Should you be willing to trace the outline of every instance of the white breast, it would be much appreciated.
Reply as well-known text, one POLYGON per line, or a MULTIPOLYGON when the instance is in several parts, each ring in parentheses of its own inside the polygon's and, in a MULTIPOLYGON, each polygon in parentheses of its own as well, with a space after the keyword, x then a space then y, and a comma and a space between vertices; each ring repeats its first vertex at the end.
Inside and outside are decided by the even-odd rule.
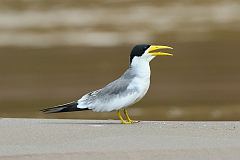
POLYGON ((133 88, 137 89, 138 92, 136 93, 138 94, 137 97, 137 98, 134 103, 135 103, 141 99, 145 95, 149 88, 150 84, 150 78, 144 78, 136 77, 129 86, 128 89, 133 89, 133 88))
POLYGON ((135 103, 141 99, 142 99, 144 95, 145 95, 149 88, 150 84, 150 77, 151 73, 150 69, 149 62, 139 57, 135 57, 132 62, 131 67, 133 69, 137 76, 135 77, 134 78, 128 88, 129 89, 136 88, 138 91, 138 95, 136 101, 133 103, 135 103))

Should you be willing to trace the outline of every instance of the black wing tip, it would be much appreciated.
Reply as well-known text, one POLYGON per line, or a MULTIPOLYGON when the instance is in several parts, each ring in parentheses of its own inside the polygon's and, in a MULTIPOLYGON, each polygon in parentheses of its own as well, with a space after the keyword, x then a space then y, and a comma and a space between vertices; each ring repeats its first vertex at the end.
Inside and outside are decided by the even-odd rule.
POLYGON ((54 107, 42 109, 40 111, 46 114, 54 113, 67 112, 80 111, 89 110, 91 109, 85 108, 77 108, 78 102, 74 101, 74 102, 67 103, 62 105, 59 105, 54 107))
POLYGON ((45 108, 47 109, 42 109, 39 111, 45 114, 47 114, 52 113, 52 111, 51 113, 49 108, 45 108))
POLYGON ((44 113, 44 114, 57 113, 59 113, 55 111, 51 111, 52 109, 47 108, 45 109, 40 110, 40 112, 44 113))
POLYGON ((62 111, 60 110, 62 110, 69 107, 69 106, 74 107, 76 107, 78 103, 75 101, 67 103, 60 105, 59 105, 52 107, 41 109, 40 111, 47 114, 48 113, 57 113, 62 111))

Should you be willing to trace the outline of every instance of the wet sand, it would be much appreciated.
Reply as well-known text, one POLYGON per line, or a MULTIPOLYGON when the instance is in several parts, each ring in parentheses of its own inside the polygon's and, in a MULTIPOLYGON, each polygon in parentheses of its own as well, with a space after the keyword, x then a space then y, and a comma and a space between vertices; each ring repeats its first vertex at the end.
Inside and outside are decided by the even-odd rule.
POLYGON ((90 120, 46 119, 23 119, 1 118, 0 125, 1 130, 0 135, 0 159, 10 160, 21 159, 49 159, 53 160, 70 159, 147 159, 199 159, 240 159, 240 123, 231 121, 213 122, 202 122, 162 121, 145 121, 132 125, 120 125, 119 121, 109 120, 90 120))

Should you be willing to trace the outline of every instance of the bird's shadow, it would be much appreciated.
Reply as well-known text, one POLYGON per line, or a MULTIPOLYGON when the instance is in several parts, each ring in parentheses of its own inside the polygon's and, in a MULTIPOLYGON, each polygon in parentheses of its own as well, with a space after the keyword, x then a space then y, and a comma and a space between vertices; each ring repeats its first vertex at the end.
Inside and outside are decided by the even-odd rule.
MULTIPOLYGON (((100 125, 122 125, 121 122, 116 121, 116 122, 111 121, 109 122, 104 122, 106 121, 102 122, 54 122, 48 121, 50 122, 41 122, 41 124, 57 125, 97 125, 95 126, 100 125)), ((137 123, 133 123, 136 124, 141 123, 139 122, 137 123)))
POLYGON ((119 122, 41 122, 41 124, 57 125, 121 125, 121 123, 119 122))

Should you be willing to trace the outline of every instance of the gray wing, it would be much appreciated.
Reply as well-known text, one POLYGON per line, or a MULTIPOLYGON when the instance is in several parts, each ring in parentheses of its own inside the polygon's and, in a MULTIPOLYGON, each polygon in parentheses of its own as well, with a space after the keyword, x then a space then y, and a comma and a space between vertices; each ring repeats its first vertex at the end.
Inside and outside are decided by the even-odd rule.
POLYGON ((110 83, 101 89, 94 91, 91 92, 87 94, 83 97, 83 101, 87 104, 96 103, 94 102, 98 101, 106 102, 117 96, 124 96, 128 94, 132 94, 132 93, 136 92, 136 89, 127 89, 129 85, 135 76, 132 71, 130 67, 120 78, 110 83))

